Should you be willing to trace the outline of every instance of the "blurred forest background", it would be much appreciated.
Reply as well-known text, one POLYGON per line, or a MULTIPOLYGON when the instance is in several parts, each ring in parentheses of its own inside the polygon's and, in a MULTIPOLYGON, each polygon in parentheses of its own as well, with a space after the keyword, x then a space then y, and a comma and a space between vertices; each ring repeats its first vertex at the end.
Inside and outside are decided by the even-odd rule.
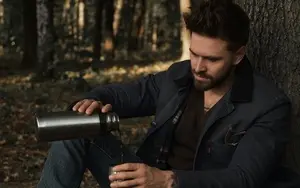
MULTIPOLYGON (((41 111, 56 111, 63 110, 83 93, 88 91, 95 85, 116 82, 128 81, 147 74, 164 70, 169 67, 171 63, 189 58, 188 46, 189 42, 189 34, 185 29, 182 17, 182 12, 187 11, 189 6, 195 7, 199 0, 26 0, 0 0, 0 119, 1 123, 0 134, 0 188, 17 187, 34 187, 39 177, 48 149, 48 143, 37 143, 34 133, 34 113, 41 111)), ((293 138, 287 153, 287 163, 300 173, 300 127, 300 26, 300 2, 296 0, 275 1, 261 0, 236 0, 248 13, 252 22, 251 37, 248 50, 248 56, 254 67, 276 82, 278 86, 285 90, 294 103, 294 123, 292 129, 293 138)), ((124 120, 122 130, 127 134, 121 139, 135 150, 147 130, 149 118, 124 120)), ((81 187, 96 187, 95 181, 87 171, 81 187)))
MULTIPOLYGON (((51 70, 67 66, 74 67, 80 63, 88 65, 92 64, 99 67, 104 61, 106 65, 111 64, 111 60, 120 60, 127 64, 138 61, 139 64, 144 62, 174 60, 181 56, 181 20, 180 1, 155 0, 151 1, 141 0, 70 0, 63 1, 31 0, 24 1, 15 0, 1 0, 0 8, 1 12, 0 18, 1 28, 1 54, 5 54, 4 59, 10 62, 14 59, 17 64, 16 66, 23 69, 36 68, 36 72, 40 76, 53 78, 51 70)), ((1 67, 5 69, 11 66, 11 63, 1 63, 1 67)))

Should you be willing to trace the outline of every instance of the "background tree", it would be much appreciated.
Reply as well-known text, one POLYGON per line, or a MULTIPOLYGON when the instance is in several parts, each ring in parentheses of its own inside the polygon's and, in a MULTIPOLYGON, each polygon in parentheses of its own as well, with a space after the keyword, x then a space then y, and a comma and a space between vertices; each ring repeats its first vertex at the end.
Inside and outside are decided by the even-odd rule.
POLYGON ((293 117, 294 117, 291 134, 293 138, 288 148, 286 164, 287 163, 300 173, 300 62, 300 29, 299 25, 300 21, 300 1, 296 0, 274 1, 268 1, 262 0, 258 1, 254 0, 236 0, 249 14, 252 24, 249 48, 248 49, 248 56, 254 67, 268 77, 276 82, 278 86, 284 90, 292 100, 293 108, 293 117))
POLYGON ((23 68, 32 68, 36 65, 37 51, 37 30, 36 5, 36 1, 34 0, 23 0, 23 7, 22 5, 23 11, 23 18, 24 22, 23 23, 24 31, 24 35, 23 50, 24 52, 21 64, 22 69, 23 68))
POLYGON ((93 50, 94 57, 93 55, 94 60, 100 60, 101 51, 102 33, 101 35, 102 29, 102 13, 104 6, 104 0, 95 0, 95 5, 96 9, 95 18, 94 37, 94 41, 93 50))
POLYGON ((103 34, 105 39, 104 42, 104 54, 106 54, 108 60, 114 58, 114 48, 115 44, 114 25, 115 6, 114 5, 115 1, 113 0, 106 0, 105 5, 104 11, 105 13, 105 19, 104 34, 103 34))
POLYGON ((37 24, 37 74, 42 77, 49 73, 49 69, 51 69, 54 63, 54 47, 55 41, 54 37, 53 16, 53 8, 54 2, 51 0, 36 0, 37 24))

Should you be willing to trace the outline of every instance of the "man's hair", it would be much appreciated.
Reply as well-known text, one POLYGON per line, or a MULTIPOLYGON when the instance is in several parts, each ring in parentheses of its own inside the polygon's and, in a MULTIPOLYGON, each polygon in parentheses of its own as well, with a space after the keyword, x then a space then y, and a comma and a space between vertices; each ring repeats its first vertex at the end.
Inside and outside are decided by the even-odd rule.
POLYGON ((238 50, 242 46, 246 45, 248 41, 249 35, 249 18, 245 11, 238 5, 232 2, 232 0, 202 0, 194 7, 190 7, 191 11, 183 15, 186 24, 186 28, 191 32, 194 32, 201 35, 214 38, 218 38, 227 42, 228 42, 228 50, 233 51, 238 50))

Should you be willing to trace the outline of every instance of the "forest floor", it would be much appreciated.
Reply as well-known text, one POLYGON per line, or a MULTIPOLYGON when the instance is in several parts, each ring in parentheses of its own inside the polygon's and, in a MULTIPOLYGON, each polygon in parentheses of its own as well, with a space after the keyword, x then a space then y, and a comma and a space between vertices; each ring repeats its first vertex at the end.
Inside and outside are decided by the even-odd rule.
MULTIPOLYGON (((65 72, 67 79, 38 82, 31 82, 32 73, 22 71, 17 73, 4 75, 0 73, 0 119, 1 123, 0 130, 0 188, 19 188, 17 187, 27 188, 35 187, 40 176, 43 165, 46 158, 49 145, 48 143, 40 143, 36 140, 34 116, 36 112, 43 111, 56 111, 65 110, 67 105, 77 99, 83 92, 84 88, 84 84, 74 78, 78 77, 79 72, 65 72)), ((171 64, 169 63, 155 63, 147 66, 140 66, 136 65, 125 67, 115 66, 103 70, 95 71, 88 69, 84 70, 83 78, 91 85, 111 83, 131 80, 143 75, 164 70, 171 64)), ((146 131, 150 118, 138 118, 121 121, 122 129, 125 133, 122 139, 127 144, 137 145, 146 131)), ((86 172, 81 187, 97 187, 96 183, 89 172, 86 172)))

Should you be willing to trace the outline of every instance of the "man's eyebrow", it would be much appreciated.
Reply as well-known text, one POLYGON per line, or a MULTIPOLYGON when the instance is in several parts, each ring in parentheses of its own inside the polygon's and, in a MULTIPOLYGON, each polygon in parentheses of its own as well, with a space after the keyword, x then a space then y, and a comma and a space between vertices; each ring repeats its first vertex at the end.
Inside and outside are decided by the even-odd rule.
POLYGON ((195 55, 199 55, 194 52, 194 50, 193 52, 191 48, 189 48, 190 52, 195 55))
POLYGON ((202 56, 196 53, 190 48, 189 47, 190 52, 195 55, 198 56, 200 56, 206 59, 213 59, 218 60, 222 59, 222 57, 216 56, 202 56))

